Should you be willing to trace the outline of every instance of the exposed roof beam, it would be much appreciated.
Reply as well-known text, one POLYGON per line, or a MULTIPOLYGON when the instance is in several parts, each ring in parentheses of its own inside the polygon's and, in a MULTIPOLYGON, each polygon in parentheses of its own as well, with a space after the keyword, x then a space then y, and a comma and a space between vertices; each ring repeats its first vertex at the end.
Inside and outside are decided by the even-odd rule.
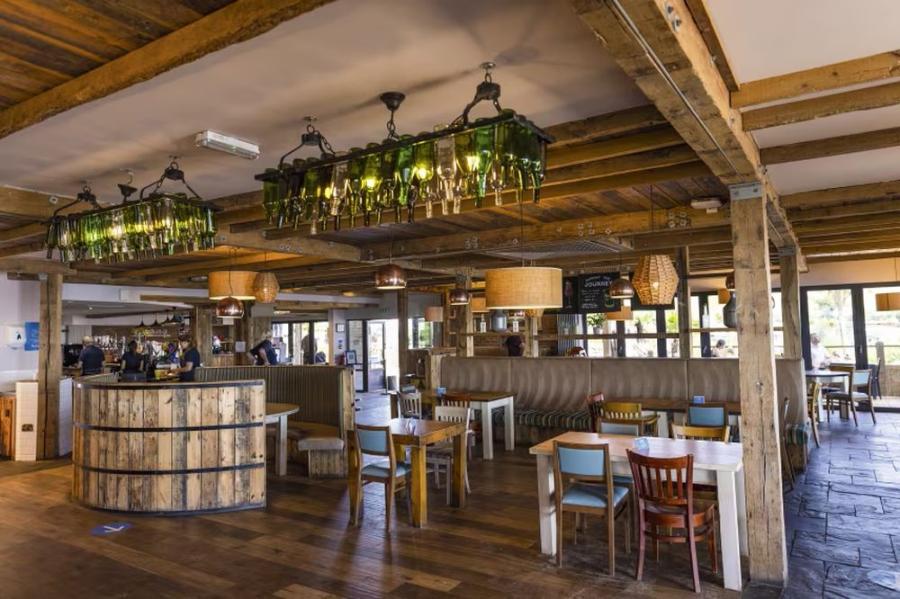
MULTIPOLYGON (((12 187, 0 187, 0 215, 19 217, 26 219, 42 220, 49 219, 58 208, 73 200, 72 198, 12 187), (51 198, 56 197, 58 202, 51 203, 51 198)), ((77 211, 81 205, 72 206, 72 211, 77 211)))
POLYGON ((799 252, 799 245, 762 168, 756 143, 742 127, 740 113, 731 107, 728 87, 715 65, 715 61, 684 0, 668 0, 665 4, 652 0, 630 0, 624 3, 598 0, 571 0, 579 16, 595 33, 606 49, 714 173, 726 184, 759 181, 766 189, 771 209, 767 210, 772 239, 783 248, 793 248, 799 252))
POLYGON ((761 158, 764 164, 774 164, 806 160, 900 146, 900 127, 892 128, 795 143, 761 149, 761 158))
POLYGON ((789 124, 850 112, 886 107, 900 103, 900 81, 883 85, 844 92, 746 111, 742 114, 744 130, 750 131, 789 124))
POLYGON ((659 125, 666 125, 667 121, 653 105, 645 105, 610 113, 593 116, 548 127, 544 129, 555 138, 555 145, 563 145, 590 141, 601 137, 614 136, 659 125))
POLYGON ((843 204, 835 204, 824 206, 812 206, 800 209, 793 209, 788 212, 790 220, 795 223, 803 221, 826 219, 844 219, 852 216, 893 213, 900 212, 900 200, 889 198, 866 201, 854 201, 843 204))
POLYGON ((861 58, 743 83, 731 96, 732 106, 738 108, 791 98, 811 93, 830 90, 900 76, 900 49, 861 58))
POLYGON ((680 136, 675 130, 667 126, 648 131, 586 144, 581 144, 558 148, 549 152, 547 158, 547 167, 550 169, 566 165, 613 158, 651 150, 656 150, 684 144, 680 136))
POLYGON ((739 86, 734 76, 728 59, 720 40, 713 21, 710 16, 706 6, 706 0, 686 0, 687 5, 713 58, 715 65, 727 87, 732 92, 738 91, 739 86))
POLYGON ((0 248, 0 257, 6 257, 22 255, 42 250, 44 246, 43 242, 30 242, 14 245, 7 246, 0 248))
POLYGON ((0 259, 0 272, 32 274, 52 274, 74 275, 78 271, 72 270, 69 266, 58 261, 24 258, 19 257, 0 259))
POLYGON ((233 44, 250 39, 268 31, 279 24, 326 4, 332 0, 239 0, 199 19, 188 25, 73 79, 0 112, 0 138, 40 122, 50 117, 85 103, 107 96, 233 44))
POLYGON ((886 198, 900 198, 900 180, 890 181, 824 189, 796 193, 783 196, 783 205, 790 210, 811 208, 857 202, 863 200, 886 198))

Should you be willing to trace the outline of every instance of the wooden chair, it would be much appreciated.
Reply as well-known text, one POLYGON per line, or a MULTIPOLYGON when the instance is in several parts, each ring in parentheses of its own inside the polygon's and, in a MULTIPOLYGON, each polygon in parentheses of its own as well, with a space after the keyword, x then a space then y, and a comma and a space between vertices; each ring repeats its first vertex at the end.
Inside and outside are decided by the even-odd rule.
POLYGON ((693 481, 693 455, 670 458, 654 458, 626 450, 635 482, 638 507, 638 531, 639 539, 636 574, 637 581, 642 579, 647 537, 651 538, 657 548, 659 543, 687 543, 689 547, 694 591, 700 593, 699 569, 695 543, 706 540, 712 563, 713 572, 718 573, 718 559, 716 543, 716 503, 695 499, 693 481))
POLYGON ((610 434, 628 434, 638 436, 645 434, 652 427, 653 432, 658 433, 656 429, 658 421, 658 415, 648 416, 643 415, 641 403, 631 402, 623 402, 605 401, 600 404, 600 413, 596 432, 610 434))
POLYGON ((851 374, 849 388, 848 392, 834 392, 826 394, 826 408, 830 421, 830 412, 835 404, 840 408, 841 404, 847 404, 852 414, 855 425, 858 426, 858 422, 856 408, 856 404, 861 401, 867 400, 869 405, 869 409, 874 425, 876 421, 874 409, 874 404, 871 392, 871 371, 867 369, 856 369, 851 374), (857 391, 857 389, 864 389, 864 391, 857 391))
POLYGON ((469 460, 473 457, 473 448, 476 443, 476 439, 482 437, 480 420, 475 418, 475 410, 471 407, 471 396, 464 393, 457 393, 455 394, 445 394, 440 400, 440 405, 450 407, 463 407, 468 409, 470 414, 470 418, 467 435, 467 451, 469 460))
POLYGON ((608 537, 609 569, 610 575, 615 575, 615 519, 622 514, 626 526, 625 543, 626 552, 630 553, 630 510, 628 504, 630 493, 626 487, 614 485, 608 444, 597 445, 553 442, 553 460, 555 485, 557 540, 557 566, 562 566, 563 538, 563 512, 574 512, 576 520, 574 543, 577 543, 577 531, 580 513, 603 516, 607 519, 608 537))
POLYGON ((590 418, 590 430, 594 432, 600 432, 599 424, 602 414, 602 405, 605 400, 603 393, 601 392, 587 396, 585 400, 590 418))
POLYGON ((400 417, 422 419, 422 400, 421 393, 417 390, 411 391, 402 391, 398 392, 398 412, 400 417))
POLYGON ((821 383, 817 381, 809 381, 807 384, 807 401, 808 417, 810 421, 814 440, 816 447, 820 447, 818 427, 819 417, 819 400, 821 392, 821 383))
POLYGON ((793 464, 788 449, 786 435, 788 426, 789 398, 785 397, 783 401, 781 427, 781 443, 782 461, 783 469, 786 469, 790 486, 788 491, 793 490, 795 480, 793 464))
POLYGON ((881 387, 881 376, 884 370, 884 358, 879 358, 875 367, 871 367, 872 374, 871 387, 871 394, 873 398, 883 399, 881 387))
POLYGON ((395 492, 406 489, 408 511, 412 523, 412 512, 410 501, 408 478, 411 472, 411 465, 403 461, 396 461, 395 447, 389 426, 370 426, 357 424, 353 434, 349 437, 350 443, 348 454, 351 507, 351 522, 358 527, 360 511, 364 493, 364 485, 371 483, 379 483, 385 485, 386 513, 386 529, 390 530, 391 515, 395 492), (363 455, 379 456, 388 458, 370 463, 364 464, 363 455))
MULTIPOLYGON (((453 440, 449 440, 432 445, 427 448, 426 463, 433 466, 436 486, 440 489, 440 472, 443 467, 445 473, 447 505, 451 505, 453 453, 453 440)), ((435 420, 439 421, 464 423, 468 431, 470 419, 471 408, 459 406, 436 406, 435 411, 435 420)), ((465 476, 465 493, 471 493, 467 470, 465 476)))
POLYGON ((730 438, 730 427, 726 425, 721 427, 678 425, 670 422, 671 435, 673 439, 701 440, 729 442, 730 438))
POLYGON ((689 403, 685 412, 685 424, 698 427, 721 427, 729 425, 729 415, 727 404, 723 402, 708 402, 700 404, 689 403))

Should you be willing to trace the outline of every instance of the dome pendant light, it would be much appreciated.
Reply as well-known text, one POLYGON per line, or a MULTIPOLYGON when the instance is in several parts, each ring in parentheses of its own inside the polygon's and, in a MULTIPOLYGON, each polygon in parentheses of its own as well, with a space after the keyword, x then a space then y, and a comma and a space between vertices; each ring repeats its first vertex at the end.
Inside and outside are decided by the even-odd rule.
POLYGON ((620 300, 633 298, 635 294, 635 290, 626 272, 623 272, 622 262, 620 257, 620 264, 619 269, 620 273, 620 277, 611 283, 609 289, 609 297, 612 299, 616 299, 620 300))
POLYGON ((471 294, 465 286, 465 276, 462 274, 457 274, 456 286, 449 292, 448 301, 450 305, 457 306, 467 305, 471 302, 472 298, 471 294))
POLYGON ((379 267, 375 274, 375 285, 378 290, 397 290, 407 288, 407 280, 405 271, 400 267, 392 263, 392 255, 393 241, 392 239, 389 256, 389 263, 379 267))
MULTIPOLYGON (((876 311, 895 311, 900 310, 900 292, 896 291, 891 292, 884 292, 875 294, 876 311)), ((900 281, 900 274, 898 274, 898 262, 896 258, 894 259, 895 275, 895 280, 900 281)))
MULTIPOLYGON (((221 318, 242 318, 244 314, 244 305, 242 301, 234 295, 233 280, 233 271, 229 269, 227 272, 227 292, 222 289, 223 296, 213 297, 213 293, 210 293, 210 299, 218 299, 216 306, 216 315, 221 318)), ((252 282, 255 278, 256 273, 252 273, 254 277, 241 277, 244 287, 247 287, 247 280, 249 279, 252 288, 252 282)), ((213 273, 210 273, 209 281, 210 283, 210 291, 212 291, 213 273)), ((232 250, 232 265, 235 252, 236 251, 232 250)), ((251 292, 248 299, 252 299, 254 297, 251 292)), ((240 271, 245 275, 248 271, 240 271)), ((218 287, 225 287, 221 283, 218 287)), ((252 289, 244 291, 247 292, 252 291, 252 289)))

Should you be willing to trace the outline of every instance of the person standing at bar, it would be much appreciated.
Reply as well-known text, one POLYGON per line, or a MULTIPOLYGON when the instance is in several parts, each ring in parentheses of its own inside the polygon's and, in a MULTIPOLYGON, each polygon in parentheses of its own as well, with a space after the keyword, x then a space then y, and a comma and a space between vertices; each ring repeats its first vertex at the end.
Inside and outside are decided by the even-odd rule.
POLYGON ((83 348, 79 356, 79 360, 82 370, 82 376, 94 375, 102 373, 104 360, 104 354, 102 350, 95 345, 92 337, 88 336, 83 336, 83 348))
POLYGON ((182 366, 171 371, 179 373, 179 378, 180 382, 193 382, 195 379, 195 370, 201 366, 201 360, 199 352, 191 338, 187 338, 180 341, 180 345, 183 352, 181 362, 182 366))
POLYGON ((146 369, 145 356, 137 351, 138 347, 136 340, 131 340, 128 345, 128 350, 123 355, 121 359, 121 380, 125 382, 146 381, 146 369))
POLYGON ((277 355, 272 341, 272 332, 267 332, 262 340, 251 349, 250 354, 254 358, 256 366, 269 365, 277 365, 277 355))
POLYGON ((524 350, 524 342, 521 336, 517 335, 511 335, 505 340, 504 344, 510 357, 519 357, 523 356, 524 350))

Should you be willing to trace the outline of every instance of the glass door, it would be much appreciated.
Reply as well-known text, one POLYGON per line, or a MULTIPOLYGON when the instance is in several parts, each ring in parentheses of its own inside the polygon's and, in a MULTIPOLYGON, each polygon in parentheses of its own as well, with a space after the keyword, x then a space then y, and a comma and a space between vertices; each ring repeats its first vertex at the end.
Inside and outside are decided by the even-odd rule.
POLYGON ((385 338, 385 323, 382 321, 370 321, 366 323, 367 325, 367 334, 366 338, 367 354, 367 378, 366 391, 372 391, 386 388, 385 338))
POLYGON ((846 288, 806 290, 807 317, 809 336, 809 364, 814 368, 833 364, 854 365, 866 357, 857 355, 862 353, 862 339, 857 340, 854 313, 853 290, 846 288))
POLYGON ((365 367, 366 362, 365 339, 365 321, 359 320, 351 320, 347 322, 348 338, 348 349, 345 355, 348 365, 352 365, 353 371, 354 383, 356 391, 362 392, 366 391, 367 385, 366 377, 367 371, 365 367))

